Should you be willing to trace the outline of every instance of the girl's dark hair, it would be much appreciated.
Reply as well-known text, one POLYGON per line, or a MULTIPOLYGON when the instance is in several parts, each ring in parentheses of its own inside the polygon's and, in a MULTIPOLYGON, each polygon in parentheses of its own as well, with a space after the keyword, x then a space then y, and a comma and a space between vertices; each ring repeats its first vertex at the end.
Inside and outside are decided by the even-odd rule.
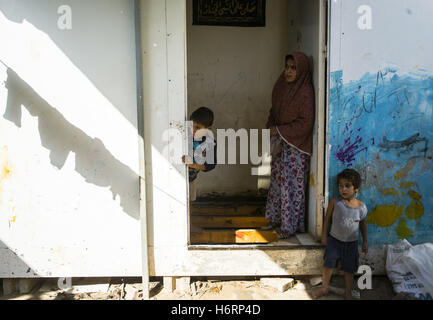
POLYGON ((200 107, 191 114, 190 119, 192 121, 194 121, 206 127, 209 127, 213 125, 214 117, 213 111, 206 107, 200 107))
POLYGON ((359 173, 353 169, 345 169, 337 175, 337 184, 341 179, 345 179, 351 182, 353 185, 355 189, 359 189, 361 185, 361 177, 359 173))
POLYGON ((288 60, 294 60, 294 57, 292 55, 288 54, 285 56, 285 62, 287 63, 288 60))

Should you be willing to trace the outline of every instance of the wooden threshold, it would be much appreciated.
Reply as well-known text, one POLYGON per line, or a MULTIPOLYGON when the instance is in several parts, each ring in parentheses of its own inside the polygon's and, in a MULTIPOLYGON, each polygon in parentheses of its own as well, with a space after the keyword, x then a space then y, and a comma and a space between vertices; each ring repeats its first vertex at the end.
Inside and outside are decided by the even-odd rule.
POLYGON ((253 229, 205 229, 199 233, 191 232, 191 244, 241 244, 268 243, 273 242, 279 240, 278 234, 274 230, 265 231, 253 229))
POLYGON ((207 206, 193 205, 190 210, 192 215, 231 215, 236 215, 241 216, 254 214, 257 210, 263 207, 262 205, 250 205, 228 206, 207 206))
POLYGON ((259 216, 191 216, 191 222, 194 226, 198 226, 204 228, 259 228, 265 226, 269 223, 265 217, 259 216))
POLYGON ((309 250, 324 249, 324 246, 320 242, 315 240, 310 234, 306 233, 301 233, 292 236, 286 239, 280 239, 275 242, 266 243, 238 244, 193 244, 191 243, 188 247, 188 249, 193 250, 241 250, 250 249, 273 250, 295 250, 302 249, 309 250))

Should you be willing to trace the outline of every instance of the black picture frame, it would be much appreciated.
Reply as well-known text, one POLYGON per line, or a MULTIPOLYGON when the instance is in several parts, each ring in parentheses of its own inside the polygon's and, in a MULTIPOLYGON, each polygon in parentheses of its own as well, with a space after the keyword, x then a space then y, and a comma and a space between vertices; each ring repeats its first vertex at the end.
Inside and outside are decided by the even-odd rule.
POLYGON ((193 0, 193 25, 224 26, 255 27, 265 27, 266 23, 266 0, 193 0))

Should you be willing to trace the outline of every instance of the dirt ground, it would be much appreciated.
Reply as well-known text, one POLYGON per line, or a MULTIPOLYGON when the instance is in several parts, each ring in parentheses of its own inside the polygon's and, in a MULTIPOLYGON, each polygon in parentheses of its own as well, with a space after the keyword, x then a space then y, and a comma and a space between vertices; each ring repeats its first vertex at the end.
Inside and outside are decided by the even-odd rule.
MULTIPOLYGON (((229 280, 191 279, 191 289, 181 291, 167 292, 162 286, 162 279, 151 279, 151 283, 150 300, 312 300, 311 293, 313 288, 308 280, 312 277, 301 277, 295 279, 295 285, 283 293, 273 288, 264 286, 259 279, 229 280)), ((142 285, 138 279, 119 279, 114 281, 112 280, 106 292, 92 292, 72 294, 61 290, 55 290, 40 292, 41 285, 28 294, 15 294, 0 297, 0 300, 138 300, 142 299, 142 285)), ((372 281, 372 289, 360 291, 361 300, 389 300, 397 298, 387 277, 375 276, 372 281)), ((331 287, 344 289, 344 278, 341 276, 334 276, 331 282, 331 287)), ((331 292, 328 296, 320 298, 320 300, 342 300, 343 296, 331 292)))
MULTIPOLYGON (((195 282, 200 286, 196 293, 188 294, 184 292, 178 292, 168 293, 163 290, 150 298, 156 300, 171 300, 175 299, 186 300, 312 300, 311 293, 313 288, 309 282, 309 276, 302 278, 297 278, 295 286, 284 292, 280 292, 276 289, 264 286, 261 284, 260 280, 240 281, 209 281, 205 282, 201 281, 195 282)), ((369 290, 361 291, 361 299, 370 300, 383 300, 392 299, 395 295, 390 282, 386 277, 374 277, 372 285, 373 289, 369 290)), ((341 275, 332 279, 331 284, 333 287, 344 288, 344 279, 341 275)), ((323 300, 342 300, 343 296, 332 293, 327 296, 319 299, 323 300)))

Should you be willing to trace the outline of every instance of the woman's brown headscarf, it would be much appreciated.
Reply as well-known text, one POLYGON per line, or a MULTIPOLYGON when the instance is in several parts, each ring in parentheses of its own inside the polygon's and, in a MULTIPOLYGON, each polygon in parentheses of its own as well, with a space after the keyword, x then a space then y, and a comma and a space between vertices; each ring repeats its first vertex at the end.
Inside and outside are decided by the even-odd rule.
POLYGON ((276 126, 280 135, 287 143, 308 154, 312 154, 313 127, 315 119, 315 97, 312 83, 312 79, 307 56, 300 52, 295 52, 291 54, 295 62, 296 68, 296 80, 289 84, 285 79, 283 72, 274 86, 272 94, 272 106, 266 128, 276 126))

